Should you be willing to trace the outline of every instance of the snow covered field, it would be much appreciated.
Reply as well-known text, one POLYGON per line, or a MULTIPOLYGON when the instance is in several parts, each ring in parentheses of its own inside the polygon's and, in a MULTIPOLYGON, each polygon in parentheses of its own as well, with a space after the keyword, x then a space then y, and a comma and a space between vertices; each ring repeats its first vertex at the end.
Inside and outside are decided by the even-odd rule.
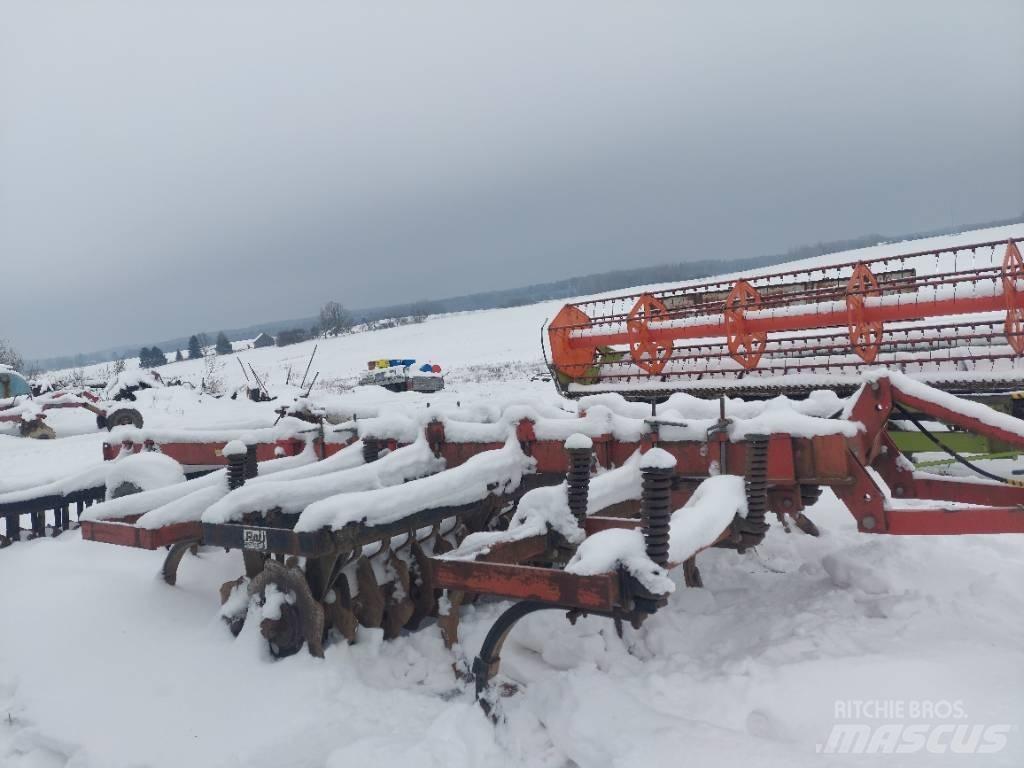
MULTIPOLYGON (((471 659, 505 603, 487 600, 464 610, 460 646, 451 654, 433 625, 385 644, 377 631, 361 629, 357 645, 331 644, 322 660, 305 654, 272 661, 253 621, 234 639, 218 617, 218 585, 241 574, 240 556, 210 549, 182 561, 177 587, 166 586, 157 575, 164 554, 83 542, 77 531, 0 550, 0 765, 4 768, 257 766, 645 766, 1024 765, 1024 536, 876 537, 859 534, 847 512, 827 490, 808 514, 824 532, 818 540, 774 525, 763 545, 744 555, 714 549, 699 556, 705 589, 686 589, 675 572, 676 591, 666 608, 620 639, 607 619, 587 618, 572 626, 557 612, 538 613, 518 624, 503 652, 502 672, 520 684, 519 692, 503 701, 506 722, 496 728, 477 710, 470 688, 452 675, 452 664, 471 659), (921 742, 900 755, 835 754, 835 727, 864 724, 896 743, 921 742)), ((330 385, 351 384, 371 358, 409 356, 440 363, 448 371, 446 397, 473 403, 519 396, 554 397, 553 386, 530 378, 541 371, 540 327, 562 304, 556 303, 434 318, 420 324, 321 341, 313 368, 330 385)), ((0 433, 0 493, 57 479, 98 461, 103 437, 87 412, 65 411, 48 416, 61 439, 31 442, 0 433)), ((151 427, 265 426, 273 422, 276 403, 218 400, 183 388, 142 391, 137 404, 151 427)), ((240 352, 281 393, 288 370, 299 379, 314 344, 240 352)), ((1021 226, 827 256, 820 261, 839 261, 1024 234, 1021 226)), ((189 360, 162 368, 165 377, 201 378, 202 362, 189 360)), ((228 387, 245 383, 239 365, 228 356, 222 374, 228 387)))

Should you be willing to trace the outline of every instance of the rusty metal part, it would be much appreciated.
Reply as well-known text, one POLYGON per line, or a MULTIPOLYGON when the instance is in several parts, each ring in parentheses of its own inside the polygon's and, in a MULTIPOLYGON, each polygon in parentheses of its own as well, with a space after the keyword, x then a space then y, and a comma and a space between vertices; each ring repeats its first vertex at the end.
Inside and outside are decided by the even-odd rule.
POLYGON ((437 621, 446 648, 451 648, 459 642, 458 636, 459 616, 460 609, 467 596, 467 592, 460 590, 445 590, 443 597, 443 611, 439 609, 437 621))
POLYGON ((525 600, 516 603, 501 614, 488 632, 478 655, 474 660, 471 668, 477 700, 486 714, 496 721, 498 718, 494 707, 496 702, 487 694, 490 683, 499 670, 501 650, 510 632, 517 622, 529 614, 544 610, 567 610, 563 607, 539 601, 525 600))
POLYGON ((32 439, 56 439, 56 433, 41 417, 28 421, 22 421, 19 426, 19 433, 21 437, 32 439))
POLYGON ((701 575, 696 563, 696 555, 684 561, 683 566, 684 583, 687 587, 698 588, 703 587, 703 583, 701 575))
POLYGON ((176 584, 177 571, 181 561, 185 553, 191 550, 194 555, 200 539, 178 541, 171 545, 161 569, 162 576, 165 583, 172 586, 176 584))
POLYGON ((265 604, 267 589, 272 586, 284 595, 280 607, 280 618, 264 618, 260 625, 261 632, 267 640, 272 655, 280 659, 297 653, 305 642, 311 655, 323 657, 324 612, 319 603, 314 600, 305 577, 298 568, 286 566, 274 560, 268 560, 262 572, 250 581, 247 589, 250 596, 258 596, 265 604))

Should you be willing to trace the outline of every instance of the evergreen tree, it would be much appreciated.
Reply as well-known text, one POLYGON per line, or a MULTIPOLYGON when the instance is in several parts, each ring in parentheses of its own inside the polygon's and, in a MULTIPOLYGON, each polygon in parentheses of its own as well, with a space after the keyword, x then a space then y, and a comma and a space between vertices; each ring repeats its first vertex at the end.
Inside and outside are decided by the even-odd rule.
POLYGON ((180 349, 179 348, 176 352, 175 358, 175 362, 178 362, 183 361, 184 358, 180 349))
POLYGON ((306 330, 302 328, 296 328, 279 332, 276 341, 277 346, 284 346, 297 343, 304 341, 308 338, 306 330))
POLYGON ((188 347, 189 359, 198 359, 203 357, 203 351, 198 338, 196 335, 192 335, 189 340, 188 347))
POLYGON ((215 345, 215 350, 218 355, 230 354, 233 350, 230 342, 223 331, 218 333, 215 345))
POLYGON ((166 363, 166 358, 162 350, 159 347, 155 346, 151 348, 144 347, 140 349, 139 356, 139 363, 141 368, 151 368, 158 367, 166 363))

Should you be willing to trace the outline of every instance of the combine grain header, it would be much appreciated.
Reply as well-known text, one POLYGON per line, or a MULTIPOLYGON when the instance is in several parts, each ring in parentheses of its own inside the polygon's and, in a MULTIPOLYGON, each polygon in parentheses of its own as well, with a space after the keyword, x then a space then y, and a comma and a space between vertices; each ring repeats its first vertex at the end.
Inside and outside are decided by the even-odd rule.
POLYGON ((736 280, 701 283, 663 291, 598 299, 564 306, 548 326, 552 370, 565 394, 572 396, 606 390, 651 397, 652 393, 684 390, 707 395, 729 394, 764 395, 804 393, 820 386, 850 392, 859 382, 859 373, 871 367, 887 366, 949 392, 1004 391, 1022 386, 1024 371, 1019 359, 1024 350, 1024 267, 1018 238, 778 273, 736 280))

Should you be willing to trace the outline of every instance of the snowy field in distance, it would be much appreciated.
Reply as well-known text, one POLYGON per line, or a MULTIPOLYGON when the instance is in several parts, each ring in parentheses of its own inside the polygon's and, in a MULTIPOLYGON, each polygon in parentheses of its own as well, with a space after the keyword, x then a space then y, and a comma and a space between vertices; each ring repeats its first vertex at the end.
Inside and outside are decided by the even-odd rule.
MULTIPOLYGON (((361 630, 357 645, 331 644, 322 660, 305 655, 272 662, 253 622, 234 640, 218 618, 218 585, 241 574, 240 557, 209 549, 182 562, 177 587, 166 587, 157 575, 163 555, 82 541, 77 531, 0 550, 0 767, 5 768, 120 768, 424 766, 817 766, 910 765, 1018 766, 1024 764, 1024 536, 885 538, 858 534, 847 512, 827 490, 809 515, 824 532, 819 540, 774 528, 754 553, 711 551, 699 557, 705 589, 678 588, 666 608, 619 639, 607 619, 587 618, 572 626, 554 611, 521 621, 504 649, 502 672, 522 684, 504 703, 508 723, 495 729, 476 709, 469 688, 452 676, 452 663, 474 656, 488 628, 507 603, 487 600, 465 610, 456 654, 446 651, 434 626, 386 643, 375 630, 361 630), (949 733, 939 739, 947 753, 914 752, 883 757, 818 753, 837 723, 908 724, 909 719, 846 718, 855 703, 956 704, 958 717, 925 723, 1008 728, 1002 748, 990 754, 951 754, 949 733)), ((552 397, 553 386, 530 378, 541 371, 540 328, 563 302, 428 318, 424 323, 321 341, 313 368, 330 385, 352 384, 370 358, 407 356, 439 363, 448 371, 448 391, 469 401, 521 394, 552 397)), ((68 411, 49 416, 61 439, 39 443, 0 434, 0 491, 47 482, 98 460, 103 439, 90 414, 68 411)), ((221 400, 180 388, 141 392, 137 404, 151 426, 265 425, 273 421, 275 403, 221 400)), ((288 369, 300 379, 314 343, 246 351, 237 355, 282 392, 288 369)), ((1023 234, 1024 225, 873 248, 821 258, 822 264, 1023 234)), ((162 375, 200 381, 202 361, 186 361, 161 368, 162 375)), ((245 383, 237 361, 225 356, 222 374, 228 387, 245 383)))

